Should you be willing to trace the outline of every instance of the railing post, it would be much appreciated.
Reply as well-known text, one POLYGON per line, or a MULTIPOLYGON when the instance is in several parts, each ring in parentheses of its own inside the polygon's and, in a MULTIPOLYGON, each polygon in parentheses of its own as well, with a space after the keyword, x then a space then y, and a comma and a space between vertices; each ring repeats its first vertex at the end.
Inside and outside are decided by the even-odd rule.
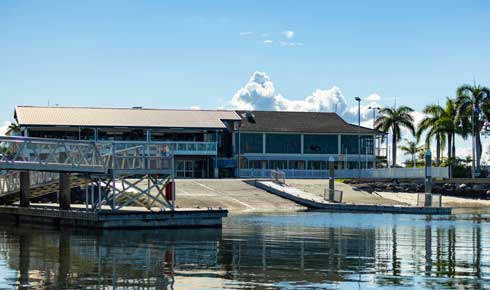
POLYGON ((29 207, 30 205, 29 196, 30 198, 30 172, 28 171, 21 171, 20 174, 20 207, 29 207))
POLYGON ((335 183, 335 173, 334 164, 334 160, 331 156, 329 159, 329 201, 333 201, 334 200, 335 188, 334 181, 335 183))

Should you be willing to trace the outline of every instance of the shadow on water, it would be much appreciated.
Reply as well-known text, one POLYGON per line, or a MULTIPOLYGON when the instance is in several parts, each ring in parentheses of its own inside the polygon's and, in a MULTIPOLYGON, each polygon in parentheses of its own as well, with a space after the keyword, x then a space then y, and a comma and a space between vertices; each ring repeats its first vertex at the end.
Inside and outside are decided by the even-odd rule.
POLYGON ((466 219, 450 221, 417 216, 323 213, 299 213, 288 215, 237 216, 227 219, 223 229, 145 230, 92 232, 69 229, 58 229, 0 224, 0 288, 42 288, 55 289, 66 288, 101 289, 111 288, 132 289, 259 288, 334 288, 359 289, 392 288, 396 286, 417 289, 489 289, 490 262, 489 237, 490 227, 479 220, 466 219))

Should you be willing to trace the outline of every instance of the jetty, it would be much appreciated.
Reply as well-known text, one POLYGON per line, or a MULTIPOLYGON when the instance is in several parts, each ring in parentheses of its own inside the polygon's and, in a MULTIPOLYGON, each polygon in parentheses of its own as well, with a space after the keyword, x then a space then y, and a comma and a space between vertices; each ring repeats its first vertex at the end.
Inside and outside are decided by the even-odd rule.
POLYGON ((175 205, 174 158, 172 150, 165 143, 130 141, 118 142, 53 139, 24 137, 0 137, 0 142, 7 151, 0 156, 0 201, 0 216, 21 223, 37 223, 98 228, 140 228, 163 227, 221 227, 222 219, 228 215, 227 209, 178 209, 175 205), (52 190, 57 187, 58 204, 31 204, 31 198, 40 196, 52 190), (84 204, 71 204, 71 192, 74 187, 84 188, 84 204))

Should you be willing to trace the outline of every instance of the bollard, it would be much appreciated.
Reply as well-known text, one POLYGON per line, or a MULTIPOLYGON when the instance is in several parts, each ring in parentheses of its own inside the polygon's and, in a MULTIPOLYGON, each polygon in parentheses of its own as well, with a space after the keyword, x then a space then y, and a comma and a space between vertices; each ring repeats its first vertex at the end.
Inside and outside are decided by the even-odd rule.
POLYGON ((329 159, 329 199, 330 203, 334 201, 335 187, 334 183, 335 179, 335 175, 334 160, 331 156, 329 159))
POLYGON ((431 168, 432 166, 431 161, 432 163, 431 156, 431 152, 428 148, 425 154, 425 193, 424 206, 428 206, 428 207, 432 206, 432 175, 431 168))

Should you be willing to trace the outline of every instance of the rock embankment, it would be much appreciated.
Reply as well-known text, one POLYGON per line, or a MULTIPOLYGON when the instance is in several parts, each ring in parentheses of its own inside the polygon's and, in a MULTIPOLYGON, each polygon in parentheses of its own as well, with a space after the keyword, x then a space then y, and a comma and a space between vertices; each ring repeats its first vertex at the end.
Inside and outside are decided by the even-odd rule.
MULTIPOLYGON (((369 192, 406 192, 411 193, 424 192, 425 190, 423 180, 419 180, 401 181, 397 180, 383 181, 374 181, 358 180, 353 179, 344 181, 357 189, 369 192)), ((457 183, 437 182, 433 182, 432 187, 432 193, 442 194, 448 196, 453 196, 478 199, 490 199, 490 184, 457 183)))

